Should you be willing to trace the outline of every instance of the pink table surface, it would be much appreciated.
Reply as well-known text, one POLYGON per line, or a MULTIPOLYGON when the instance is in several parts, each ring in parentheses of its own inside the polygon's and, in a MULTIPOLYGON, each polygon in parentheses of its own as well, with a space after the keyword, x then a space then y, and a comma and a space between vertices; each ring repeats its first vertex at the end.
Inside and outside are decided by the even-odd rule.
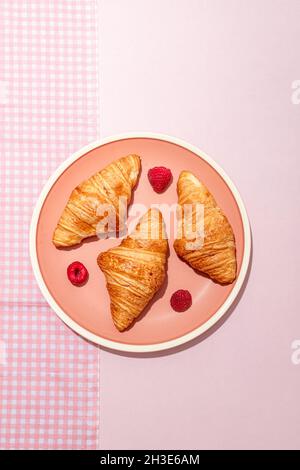
POLYGON ((130 357, 101 351, 101 448, 300 448, 300 366, 293 365, 291 344, 300 334, 297 268, 300 260, 298 245, 299 217, 299 197, 300 107, 291 103, 292 81, 299 79, 300 2, 296 0, 254 0, 250 1, 230 0, 167 0, 161 1, 115 0, 100 2, 100 91, 102 136, 129 131, 155 131, 175 135, 197 145, 217 160, 233 179, 240 190, 246 204, 252 226, 254 247, 252 269, 247 288, 236 309, 221 327, 205 338, 174 354, 146 357, 130 357))

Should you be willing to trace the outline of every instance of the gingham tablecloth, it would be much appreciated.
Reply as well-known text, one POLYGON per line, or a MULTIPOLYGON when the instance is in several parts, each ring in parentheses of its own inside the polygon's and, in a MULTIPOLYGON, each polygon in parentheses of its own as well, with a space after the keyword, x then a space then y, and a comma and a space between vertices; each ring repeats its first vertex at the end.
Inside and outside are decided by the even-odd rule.
POLYGON ((0 0, 1 22, 0 26, 1 44, 0 98, 1 102, 0 145, 1 156, 0 217, 1 222, 0 253, 1 293, 0 302, 0 448, 5 449, 96 449, 99 429, 98 416, 99 350, 72 332, 55 316, 42 297, 32 274, 28 248, 29 226, 34 205, 45 181, 61 162, 81 147, 97 137, 98 124, 97 113, 97 2, 93 0, 0 0))

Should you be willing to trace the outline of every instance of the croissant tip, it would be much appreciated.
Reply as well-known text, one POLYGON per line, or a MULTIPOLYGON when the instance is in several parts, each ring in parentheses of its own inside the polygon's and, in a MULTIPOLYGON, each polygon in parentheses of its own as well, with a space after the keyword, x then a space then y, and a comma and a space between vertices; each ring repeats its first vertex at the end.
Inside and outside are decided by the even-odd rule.
POLYGON ((64 244, 63 243, 56 240, 54 236, 53 235, 52 241, 53 245, 57 248, 66 247, 69 246, 64 244))
POLYGON ((128 328, 124 326, 121 326, 117 324, 114 322, 114 324, 118 331, 122 333, 123 332, 128 328))
POLYGON ((123 319, 123 322, 120 318, 118 314, 119 313, 112 313, 112 317, 113 323, 116 328, 119 332, 123 332, 129 328, 134 321, 134 319, 131 319, 131 321, 127 321, 123 319))
POLYGON ((180 186, 185 182, 183 181, 187 178, 190 178, 191 175, 194 175, 192 173, 186 170, 182 170, 179 175, 177 182, 177 191, 179 191, 180 186))
POLYGON ((98 256, 97 259, 97 263, 100 268, 101 268, 101 266, 103 259, 103 254, 105 253, 101 252, 98 256))
POLYGON ((139 167, 141 163, 141 157, 137 154, 131 154, 126 157, 124 158, 131 157, 137 160, 138 162, 139 167))
POLYGON ((187 170, 182 170, 179 175, 179 178, 186 176, 190 174, 191 174, 191 172, 187 170))

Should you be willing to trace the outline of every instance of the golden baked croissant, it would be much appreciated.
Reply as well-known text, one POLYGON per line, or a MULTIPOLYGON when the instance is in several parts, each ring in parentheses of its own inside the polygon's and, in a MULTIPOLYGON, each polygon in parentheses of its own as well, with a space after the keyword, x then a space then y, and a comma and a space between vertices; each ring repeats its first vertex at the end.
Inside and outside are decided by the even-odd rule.
POLYGON ((161 212, 156 209, 149 209, 147 213, 141 218, 133 233, 122 241, 120 245, 100 254, 97 259, 99 267, 105 275, 107 283, 107 287, 110 297, 112 318, 117 330, 122 331, 129 327, 132 323, 141 313, 155 294, 161 287, 165 278, 168 245, 163 218, 161 212))
POLYGON ((225 284, 231 283, 235 280, 237 267, 236 256, 235 240, 232 228, 226 217, 207 188, 198 179, 192 172, 184 171, 180 174, 177 185, 179 212, 179 222, 181 231, 181 235, 175 240, 174 245, 175 250, 178 256, 188 263, 192 268, 205 274, 218 283, 225 284), (204 209, 202 244, 200 243, 199 248, 194 246, 190 248, 189 244, 190 240, 186 238, 185 234, 191 229, 191 224, 195 224, 195 213, 197 204, 202 204, 204 209), (186 204, 191 204, 191 215, 183 217, 183 206, 186 204))
POLYGON ((116 219, 116 232, 119 228, 119 210, 120 198, 123 196, 126 207, 130 203, 133 188, 136 184, 140 170, 140 157, 136 155, 129 155, 113 162, 100 171, 84 181, 73 190, 60 218, 54 232, 52 241, 56 247, 65 247, 75 245, 79 243, 85 238, 105 233, 107 231, 104 226, 99 228, 100 221, 104 219, 104 215, 98 211, 100 207, 110 206, 114 211, 116 219))

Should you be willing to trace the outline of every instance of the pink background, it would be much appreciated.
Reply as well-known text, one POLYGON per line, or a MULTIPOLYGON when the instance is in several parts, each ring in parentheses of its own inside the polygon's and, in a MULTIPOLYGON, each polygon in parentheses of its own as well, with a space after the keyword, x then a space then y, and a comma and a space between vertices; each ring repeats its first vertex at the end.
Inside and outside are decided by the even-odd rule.
POLYGON ((252 226, 254 247, 252 269, 247 288, 236 309, 221 327, 202 341, 196 341, 189 347, 173 354, 144 358, 101 352, 101 429, 100 442, 102 448, 188 448, 300 448, 300 366, 293 365, 291 343, 300 336, 297 266, 300 260, 298 246, 300 119, 300 107, 291 103, 292 82, 300 78, 299 62, 300 4, 299 0, 208 0, 125 0, 100 1, 99 12, 100 34, 100 103, 101 137, 128 131, 153 131, 172 134, 199 146, 214 158, 234 180, 244 199, 252 226))

